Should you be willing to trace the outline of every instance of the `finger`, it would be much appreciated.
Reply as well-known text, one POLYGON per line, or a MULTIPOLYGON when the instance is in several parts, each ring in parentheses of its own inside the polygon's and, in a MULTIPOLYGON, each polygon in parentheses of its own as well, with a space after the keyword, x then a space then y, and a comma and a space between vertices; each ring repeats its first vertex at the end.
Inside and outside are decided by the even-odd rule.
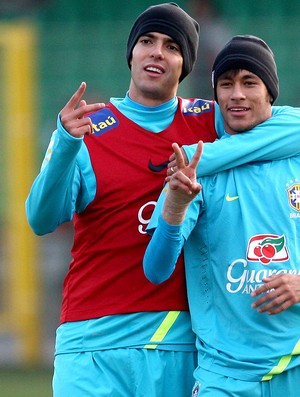
MULTIPOLYGON (((282 305, 282 309, 280 311, 285 309, 286 303, 287 301, 291 301, 291 297, 289 293, 290 292, 285 290, 284 286, 278 286, 276 289, 275 287, 271 289, 271 287, 269 284, 268 288, 268 290, 263 296, 258 299, 252 304, 252 308, 258 308, 258 312, 262 313, 263 312, 273 312, 274 308, 276 308, 276 312, 278 312, 277 308, 282 305)), ((293 303, 291 303, 287 305, 289 306, 293 303)))
POLYGON ((269 302, 261 307, 258 308, 258 312, 261 313, 267 312, 269 314, 276 314, 281 312, 285 310, 293 304, 290 301, 284 300, 284 298, 279 297, 269 302))
POLYGON ((76 137, 78 137, 82 136, 86 134, 91 134, 93 131, 92 123, 90 118, 83 118, 79 119, 74 119, 70 121, 63 127, 72 135, 76 137))
POLYGON ((176 154, 172 153, 169 158, 169 165, 171 162, 175 162, 176 161, 175 156, 175 155, 176 154))
POLYGON ((175 171, 176 173, 176 162, 175 155, 174 153, 172 154, 174 155, 170 156, 167 170, 167 174, 168 176, 172 176, 175 171), (171 156, 172 157, 172 161, 171 158, 171 156))
POLYGON ((169 185, 171 190, 177 190, 179 189, 185 192, 190 195, 194 195, 198 194, 202 187, 199 183, 195 182, 192 182, 188 176, 183 173, 183 172, 179 171, 170 178, 170 183, 169 185))
MULTIPOLYGON (((168 168, 175 167, 176 165, 176 159, 174 151, 169 158, 168 168)), ((183 148, 181 148, 181 151, 184 158, 185 165, 188 165, 188 159, 183 148)))
POLYGON ((270 278, 265 278, 261 280, 265 283, 250 294, 252 295, 250 296, 254 297, 258 296, 269 291, 278 287, 280 287, 280 280, 277 279, 279 278, 268 277, 270 278))
POLYGON ((279 306, 273 309, 267 311, 268 314, 270 315, 274 315, 279 313, 285 310, 287 310, 282 306, 283 305, 279 306))
POLYGON ((167 177, 171 177, 175 172, 175 168, 173 167, 171 167, 167 169, 167 177))
POLYGON ((92 104, 84 105, 81 106, 69 113, 64 114, 60 113, 62 121, 63 120, 74 119, 80 119, 84 117, 86 115, 94 112, 104 107, 105 105, 101 103, 96 103, 92 104))
POLYGON ((82 82, 77 90, 72 96, 64 108, 71 109, 69 108, 74 109, 77 105, 79 101, 85 92, 86 88, 86 83, 84 82, 82 82))
POLYGON ((85 117, 87 118, 79 119, 74 123, 74 128, 84 128, 88 131, 86 132, 92 132, 92 129, 93 127, 91 119, 89 117, 85 117))
MULTIPOLYGON (((87 102, 84 100, 80 100, 78 107, 78 110, 79 108, 82 112, 86 110, 82 108, 87 106, 87 102)), ((78 118, 82 118, 83 117, 85 113, 83 113, 82 116, 78 116, 78 118)), ((76 113, 73 114, 76 115, 76 113)))
POLYGON ((169 161, 168 166, 168 168, 175 167, 176 165, 176 160, 175 155, 173 152, 174 156, 174 159, 171 161, 169 161))
POLYGON ((256 297, 260 296, 252 305, 252 307, 257 307, 263 304, 268 301, 270 301, 280 295, 281 293, 280 287, 276 289, 274 288, 276 288, 273 284, 272 286, 270 281, 261 286, 251 293, 251 297, 256 297))
POLYGON ((183 169, 185 166, 184 158, 181 150, 178 144, 173 142, 172 147, 175 155, 176 165, 179 170, 183 169))
POLYGON ((287 309, 291 306, 292 306, 292 303, 288 301, 285 301, 276 307, 272 308, 267 311, 269 315, 272 315, 277 314, 287 309))
POLYGON ((253 297, 256 297, 268 291, 268 288, 266 284, 262 285, 264 286, 261 286, 251 293, 252 298, 253 297))
POLYGON ((84 125, 88 126, 87 127, 87 132, 84 133, 87 135, 89 135, 93 133, 93 127, 92 120, 88 117, 86 117, 85 120, 88 123, 84 125))
POLYGON ((190 162, 189 167, 195 170, 199 162, 202 155, 203 149, 203 142, 199 140, 196 151, 193 156, 190 162))
POLYGON ((271 292, 270 294, 268 294, 258 300, 252 304, 252 308, 257 308, 258 312, 264 312, 269 310, 279 305, 283 302, 283 299, 278 296, 276 296, 276 294, 271 296, 271 292))
POLYGON ((87 102, 84 100, 80 100, 79 107, 82 107, 87 105, 87 102))
POLYGON ((170 183, 169 182, 171 178, 171 175, 168 175, 165 179, 164 184, 170 183))

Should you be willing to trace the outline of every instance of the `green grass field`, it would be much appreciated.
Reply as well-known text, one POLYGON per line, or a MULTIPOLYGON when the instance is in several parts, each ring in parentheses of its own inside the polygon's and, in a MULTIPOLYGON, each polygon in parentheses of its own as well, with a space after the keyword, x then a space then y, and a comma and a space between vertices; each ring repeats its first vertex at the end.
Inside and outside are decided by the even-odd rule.
POLYGON ((51 397, 52 395, 51 385, 52 379, 52 369, 6 369, 0 368, 0 397, 51 397))

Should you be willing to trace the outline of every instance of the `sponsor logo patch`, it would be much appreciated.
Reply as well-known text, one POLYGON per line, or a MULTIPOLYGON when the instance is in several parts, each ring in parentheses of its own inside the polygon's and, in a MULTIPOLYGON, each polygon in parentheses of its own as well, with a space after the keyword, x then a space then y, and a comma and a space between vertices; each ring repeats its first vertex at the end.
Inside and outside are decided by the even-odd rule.
POLYGON ((254 236, 249 240, 247 250, 247 260, 254 262, 260 262, 265 265, 267 265, 271 262, 278 262, 287 261, 289 257, 288 251, 286 245, 286 240, 284 235, 280 236, 271 234, 263 234, 254 236))
POLYGON ((195 116, 202 114, 203 112, 207 112, 212 110, 212 106, 211 103, 203 100, 199 99, 192 101, 185 99, 184 99, 182 103, 182 111, 183 115, 188 116, 194 115, 195 116))
POLYGON ((91 115, 92 122, 94 135, 99 136, 112 129, 118 126, 119 125, 119 121, 110 109, 106 108, 105 108, 100 110, 100 111, 96 113, 91 115))

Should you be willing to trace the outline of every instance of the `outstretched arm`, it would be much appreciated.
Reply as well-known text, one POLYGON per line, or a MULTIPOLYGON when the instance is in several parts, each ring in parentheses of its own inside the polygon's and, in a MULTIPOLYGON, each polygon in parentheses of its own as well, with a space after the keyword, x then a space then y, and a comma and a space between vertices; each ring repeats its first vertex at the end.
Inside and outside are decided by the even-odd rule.
POLYGON ((44 160, 41 171, 34 181, 29 195, 26 201, 26 212, 29 224, 35 233, 40 235, 51 232, 58 226, 63 223, 72 219, 76 206, 83 207, 84 203, 79 202, 83 194, 82 179, 84 176, 84 168, 89 160, 88 154, 84 155, 83 134, 91 132, 91 119, 82 117, 87 113, 103 108, 104 104, 95 104, 87 105, 85 101, 81 99, 87 86, 83 82, 59 114, 57 122, 57 129, 53 135, 44 160))
MULTIPOLYGON (((297 155, 300 153, 300 113, 299 108, 294 108, 286 106, 272 108, 273 113, 272 117, 263 123, 258 125, 250 131, 230 136, 228 135, 212 143, 205 143, 201 160, 201 163, 197 169, 197 177, 208 175, 251 162, 256 161, 276 160, 297 155)), ((183 148, 187 157, 187 162, 191 159, 196 149, 196 144, 188 146, 184 144, 183 148)), ((174 157, 169 165, 168 176, 172 174, 171 167, 174 167, 174 157)))
MULTIPOLYGON (((195 173, 195 169, 200 159, 202 150, 203 143, 199 142, 196 152, 189 165, 186 166, 180 149, 177 144, 173 144, 178 171, 172 177, 170 181, 169 186, 165 188, 160 197, 157 204, 152 217, 152 223, 154 219, 158 219, 153 236, 147 248, 143 263, 145 276, 153 283, 161 283, 170 277, 174 270, 179 256, 185 241, 183 234, 183 223, 186 211, 190 203, 197 195, 201 189, 201 185, 196 180, 195 173), (165 189, 167 191, 165 199, 165 189), (164 209, 161 210, 162 204, 164 209)), ((150 226, 152 232, 153 227, 150 220, 150 226)))

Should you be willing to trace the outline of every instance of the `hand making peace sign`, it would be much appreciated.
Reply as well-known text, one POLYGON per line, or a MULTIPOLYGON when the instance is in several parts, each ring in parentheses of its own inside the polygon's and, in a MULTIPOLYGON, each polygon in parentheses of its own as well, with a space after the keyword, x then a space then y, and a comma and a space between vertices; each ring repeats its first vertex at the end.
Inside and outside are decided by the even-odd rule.
POLYGON ((93 130, 91 119, 88 117, 84 117, 84 115, 91 113, 105 107, 105 103, 96 103, 88 105, 85 100, 81 99, 86 90, 86 83, 82 82, 80 86, 67 103, 60 113, 61 122, 63 126, 69 133, 71 135, 75 137, 81 137, 86 134, 91 134, 93 130))
POLYGON ((202 187, 197 181, 196 176, 196 168, 200 160, 203 148, 203 142, 199 141, 195 154, 187 166, 182 152, 177 143, 172 145, 175 154, 176 166, 176 172, 169 178, 169 186, 162 213, 163 218, 170 224, 178 224, 182 223, 189 204, 198 194, 201 191, 202 187))
POLYGON ((174 151, 176 164, 176 171, 170 178, 169 185, 171 190, 180 190, 189 196, 189 201, 191 201, 200 191, 202 187, 197 181, 196 174, 196 169, 201 157, 203 149, 203 142, 199 140, 196 151, 189 164, 186 165, 185 159, 181 150, 177 143, 173 143, 172 147, 174 151))

